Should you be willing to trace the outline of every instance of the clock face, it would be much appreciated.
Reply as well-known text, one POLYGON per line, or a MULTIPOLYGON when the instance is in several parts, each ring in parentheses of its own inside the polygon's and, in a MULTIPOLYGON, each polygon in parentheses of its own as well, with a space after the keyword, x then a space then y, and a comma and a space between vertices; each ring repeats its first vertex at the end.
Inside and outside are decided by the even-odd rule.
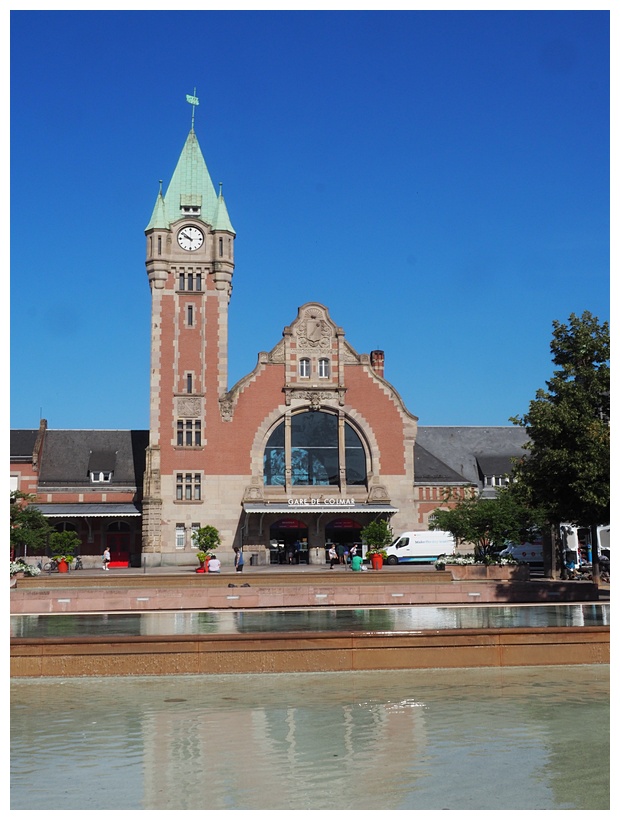
POLYGON ((201 230, 193 226, 188 226, 181 229, 178 235, 178 242, 181 248, 188 251, 194 251, 200 248, 204 241, 204 236, 201 230))

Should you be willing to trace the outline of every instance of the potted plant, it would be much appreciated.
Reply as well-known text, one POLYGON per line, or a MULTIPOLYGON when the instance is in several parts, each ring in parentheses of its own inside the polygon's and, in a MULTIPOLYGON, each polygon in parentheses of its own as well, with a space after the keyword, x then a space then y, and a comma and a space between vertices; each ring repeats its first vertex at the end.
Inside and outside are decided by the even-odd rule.
POLYGON ((383 562, 387 557, 385 549, 393 540, 393 533, 388 523, 384 520, 375 520, 365 527, 361 532, 361 536, 363 540, 367 545, 367 555, 370 559, 373 569, 377 570, 382 568, 383 562))
POLYGON ((20 558, 10 562, 10 577, 13 578, 32 577, 40 574, 40 569, 36 566, 27 562, 22 558, 20 558))
POLYGON ((201 565, 197 572, 207 572, 206 563, 221 543, 221 539, 219 531, 214 526, 206 525, 197 530, 193 536, 193 545, 198 548, 197 557, 201 565))
POLYGON ((440 555, 435 563, 436 569, 440 570, 449 569, 453 581, 460 580, 529 580, 530 574, 528 565, 518 561, 511 556, 505 557, 486 555, 481 559, 472 554, 464 555, 440 555))
POLYGON ((81 543, 79 536, 75 532, 66 530, 62 532, 55 532, 50 535, 50 549, 52 558, 56 561, 59 572, 67 572, 77 549, 81 543))

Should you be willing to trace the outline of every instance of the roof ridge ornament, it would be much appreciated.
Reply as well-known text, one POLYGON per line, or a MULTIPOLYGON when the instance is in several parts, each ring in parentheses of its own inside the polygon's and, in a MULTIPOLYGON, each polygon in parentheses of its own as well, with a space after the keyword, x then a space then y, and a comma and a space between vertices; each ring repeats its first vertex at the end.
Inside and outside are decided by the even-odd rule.
POLYGON ((186 95, 186 100, 192 107, 192 111, 191 130, 194 131, 195 107, 199 105, 199 101, 196 96, 196 87, 194 87, 193 95, 186 95))

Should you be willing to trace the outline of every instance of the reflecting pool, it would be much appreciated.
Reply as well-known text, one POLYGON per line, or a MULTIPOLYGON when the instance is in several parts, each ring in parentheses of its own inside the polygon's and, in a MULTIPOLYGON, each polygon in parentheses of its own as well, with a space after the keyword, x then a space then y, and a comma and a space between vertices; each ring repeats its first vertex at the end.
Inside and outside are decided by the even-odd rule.
POLYGON ((609 625, 610 604, 580 603, 559 605, 465 606, 417 606, 413 607, 285 610, 239 610, 113 613, 33 615, 11 615, 11 636, 23 638, 50 637, 220 634, 303 631, 387 631, 391 632, 436 629, 476 628, 565 627, 609 625))
POLYGON ((609 666, 582 666, 355 672, 273 675, 182 676, 125 678, 17 679, 11 680, 11 810, 221 810, 228 809, 309 810, 443 810, 609 810, 609 666))

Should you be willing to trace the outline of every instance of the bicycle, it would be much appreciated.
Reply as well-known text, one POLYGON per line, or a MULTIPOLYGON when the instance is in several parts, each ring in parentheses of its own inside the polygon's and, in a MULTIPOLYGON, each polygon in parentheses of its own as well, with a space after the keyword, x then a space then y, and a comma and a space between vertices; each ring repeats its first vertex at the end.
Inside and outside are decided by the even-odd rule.
POLYGON ((71 568, 74 570, 83 570, 83 566, 82 561, 80 556, 75 557, 75 563, 73 567, 71 568))
POLYGON ((43 571, 47 572, 48 574, 54 571, 57 571, 58 567, 57 561, 53 559, 52 558, 49 562, 43 565, 43 571))

